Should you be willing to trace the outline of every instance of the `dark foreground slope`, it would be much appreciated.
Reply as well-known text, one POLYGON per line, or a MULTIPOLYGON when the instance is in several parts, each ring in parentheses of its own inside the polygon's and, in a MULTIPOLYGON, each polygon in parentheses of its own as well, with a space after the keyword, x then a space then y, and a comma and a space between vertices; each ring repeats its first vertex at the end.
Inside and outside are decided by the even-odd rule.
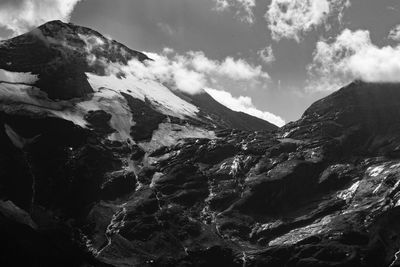
MULTIPOLYGON (((132 141, 112 140, 109 133, 115 131, 110 122, 110 114, 100 109, 84 114, 88 127, 79 126, 66 116, 52 116, 40 109, 27 108, 26 103, 2 101, 0 122, 0 232, 2 237, 0 259, 1 266, 369 266, 399 266, 397 259, 400 247, 400 116, 400 85, 355 82, 311 106, 300 120, 275 131, 255 131, 226 129, 215 122, 213 133, 185 139, 183 133, 195 123, 198 131, 205 131, 204 125, 213 121, 188 119, 184 122, 172 117, 159 117, 152 108, 135 99, 127 97, 134 119, 142 126, 134 128, 132 141), (153 142, 135 142, 134 136, 148 130, 145 117, 166 120, 159 126, 165 132, 150 132, 153 142), (183 137, 176 142, 163 142, 171 138, 171 132, 183 137)), ((0 86, 1 92, 9 87, 0 86)))
POLYGON ((216 139, 189 139, 175 146, 164 147, 147 156, 139 147, 116 142, 106 142, 94 131, 85 130, 59 119, 34 119, 23 116, 1 115, 1 189, 3 200, 0 206, 2 233, 3 238, 1 260, 15 266, 79 266, 84 263, 91 266, 322 266, 396 266, 395 256, 400 247, 399 204, 400 195, 399 118, 400 107, 396 103, 400 97, 400 87, 389 84, 369 84, 357 82, 312 105, 300 120, 275 133, 228 130, 218 131, 216 139), (134 171, 121 169, 123 159, 131 157, 136 167, 134 171), (15 147, 25 140, 23 149, 15 147))

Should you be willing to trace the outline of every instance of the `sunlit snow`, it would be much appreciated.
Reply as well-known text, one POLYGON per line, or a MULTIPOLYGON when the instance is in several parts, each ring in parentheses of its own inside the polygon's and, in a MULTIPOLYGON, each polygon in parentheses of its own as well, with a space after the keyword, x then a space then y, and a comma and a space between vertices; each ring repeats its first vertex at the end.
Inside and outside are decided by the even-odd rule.
POLYGON ((131 74, 126 74, 126 77, 119 78, 112 74, 108 76, 101 76, 89 73, 86 73, 89 82, 94 90, 97 91, 103 88, 107 88, 115 90, 117 92, 123 92, 143 101, 149 100, 156 110, 166 115, 174 116, 180 118, 185 118, 185 116, 196 117, 196 115, 199 111, 197 107, 185 101, 176 95, 170 90, 168 88, 157 82, 149 79, 140 79, 131 74))
POLYGON ((29 84, 33 84, 38 80, 38 76, 33 74, 29 72, 28 73, 24 72, 13 72, 2 69, 0 69, 0 81, 3 82, 14 83, 29 84))

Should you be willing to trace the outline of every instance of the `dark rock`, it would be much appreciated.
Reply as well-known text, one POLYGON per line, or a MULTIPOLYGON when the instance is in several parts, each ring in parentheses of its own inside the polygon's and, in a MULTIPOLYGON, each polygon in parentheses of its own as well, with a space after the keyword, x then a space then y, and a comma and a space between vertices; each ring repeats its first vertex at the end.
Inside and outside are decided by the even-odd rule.
POLYGON ((202 251, 189 252, 188 255, 184 261, 191 266, 201 267, 212 266, 227 266, 238 267, 243 265, 239 260, 234 260, 234 256, 232 251, 228 248, 218 247, 219 246, 214 246, 202 251))
POLYGON ((0 256, 0 264, 3 266, 77 266, 85 265, 100 266, 108 266, 99 262, 92 256, 88 253, 84 252, 79 245, 71 240, 72 234, 68 228, 59 228, 37 231, 25 224, 11 220, 0 214, 0 233, 3 241, 0 246, 2 252, 0 256))
POLYGON ((278 165, 266 174, 248 178, 247 183, 247 188, 245 192, 245 196, 239 202, 237 208, 246 213, 255 213, 270 214, 279 213, 289 209, 293 209, 303 198, 313 193, 316 176, 318 173, 318 166, 310 162, 302 161, 288 161, 278 165), (300 186, 304 190, 297 190, 300 186))
POLYGON ((125 195, 135 190, 136 186, 136 178, 134 172, 118 171, 117 172, 113 172, 109 174, 105 177, 106 181, 104 183, 101 187, 101 198, 107 200, 113 200, 117 198, 125 195))
POLYGON ((216 164, 220 162, 226 158, 229 157, 233 156, 237 151, 237 149, 234 145, 230 144, 226 144, 220 143, 221 144, 216 144, 215 147, 213 146, 206 150, 202 151, 202 154, 199 159, 199 162, 207 164, 216 164))
POLYGON ((318 182, 320 186, 324 189, 336 189, 342 187, 351 180, 355 176, 354 172, 354 168, 353 166, 348 164, 342 165, 338 164, 340 165, 333 165, 328 167, 321 175, 318 182))
POLYGON ((159 124, 165 120, 166 116, 160 113, 153 109, 148 101, 144 102, 138 99, 133 98, 132 96, 124 93, 121 93, 127 101, 132 113, 133 120, 135 121, 135 125, 131 127, 131 134, 132 138, 136 141, 140 141, 150 139, 154 130, 158 129, 159 124))
POLYGON ((262 130, 267 130, 272 131, 277 130, 278 127, 270 123, 260 119, 248 115, 242 112, 235 112, 227 108, 215 100, 207 93, 198 94, 192 95, 185 94, 185 97, 187 97, 197 106, 204 110, 208 111, 210 117, 215 117, 215 121, 223 127, 220 128, 240 129, 253 131, 262 130))
POLYGON ((132 145, 131 149, 132 151, 131 159, 134 160, 140 160, 145 154, 145 152, 140 147, 136 145, 132 145))
POLYGON ((116 131, 109 126, 109 122, 112 117, 112 115, 105 112, 105 111, 101 110, 97 110, 95 111, 90 111, 85 115, 85 119, 89 122, 91 127, 96 131, 105 134, 109 134, 116 131))

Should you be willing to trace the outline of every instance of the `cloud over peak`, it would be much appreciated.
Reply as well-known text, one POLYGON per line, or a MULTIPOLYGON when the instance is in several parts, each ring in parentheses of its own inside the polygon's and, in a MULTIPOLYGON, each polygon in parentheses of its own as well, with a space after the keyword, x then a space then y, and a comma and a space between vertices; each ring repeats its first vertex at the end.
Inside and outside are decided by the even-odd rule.
POLYGON ((254 105, 251 98, 247 96, 243 96, 235 97, 230 93, 226 91, 222 90, 218 90, 210 88, 206 88, 205 91, 212 96, 215 100, 219 102, 225 106, 235 111, 243 112, 253 116, 270 122, 280 127, 284 125, 285 121, 280 117, 269 112, 260 110, 254 105))
POLYGON ((271 113, 257 109, 252 102, 251 98, 246 96, 234 97, 224 88, 231 86, 244 91, 264 87, 270 80, 269 75, 265 72, 263 72, 261 66, 255 66, 242 59, 235 59, 229 56, 223 60, 217 60, 208 58, 202 51, 191 51, 184 54, 178 54, 173 49, 165 48, 162 53, 145 53, 153 60, 149 61, 141 62, 135 59, 129 61, 127 65, 111 63, 99 58, 93 59, 92 57, 89 61, 97 64, 101 61, 107 75, 114 75, 122 79, 132 75, 140 79, 157 81, 167 86, 171 89, 180 91, 189 94, 197 94, 206 91, 219 102, 235 111, 240 111, 271 122, 277 125, 281 126, 285 123, 283 119, 271 113))
POLYGON ((372 43, 370 36, 370 32, 366 30, 361 30, 353 31, 346 29, 331 42, 323 40, 318 42, 313 57, 313 63, 307 66, 310 74, 309 89, 318 91, 329 90, 334 90, 355 79, 360 79, 367 82, 400 82, 400 45, 379 47, 372 43))
POLYGON ((24 33, 50 20, 58 20, 69 21, 72 12, 75 6, 80 0, 6 0, 0 2, 0 26, 11 31, 14 36, 24 33))
POLYGON ((227 79, 239 82, 248 82, 262 84, 268 82, 270 78, 268 74, 262 70, 261 66, 255 66, 242 59, 235 59, 232 57, 227 57, 221 61, 208 58, 202 51, 190 51, 184 54, 177 54, 171 49, 166 48, 161 54, 148 53, 148 56, 155 60, 150 62, 146 63, 149 73, 154 73, 156 77, 169 80, 168 82, 171 83, 171 78, 177 90, 192 94, 201 92, 203 88, 213 86, 220 81, 227 79))

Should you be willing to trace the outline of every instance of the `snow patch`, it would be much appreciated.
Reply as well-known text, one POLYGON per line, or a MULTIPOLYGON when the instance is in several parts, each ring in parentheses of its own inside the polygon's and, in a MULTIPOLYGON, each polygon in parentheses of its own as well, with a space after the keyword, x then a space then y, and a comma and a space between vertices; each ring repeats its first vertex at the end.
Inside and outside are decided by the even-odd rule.
POLYGON ((33 74, 29 72, 13 72, 2 69, 0 69, 0 82, 14 83, 29 84, 33 84, 39 80, 38 76, 33 74))
POLYGON ((100 88, 93 96, 90 100, 77 103, 77 107, 85 111, 85 113, 91 110, 102 110, 112 115, 110 122, 110 126, 118 132, 112 133, 109 137, 109 139, 115 141, 121 141, 132 140, 130 134, 130 128, 136 124, 132 120, 132 115, 129 107, 124 97, 118 93, 112 90, 104 88, 100 88))
POLYGON ((44 93, 37 88, 28 85, 14 84, 0 84, 0 110, 10 114, 23 114, 30 113, 35 114, 39 117, 52 116, 69 120, 82 127, 85 127, 85 121, 83 118, 83 114, 79 114, 79 111, 75 110, 72 103, 65 101, 56 102, 48 99, 44 93))
POLYGON ((148 153, 150 153, 164 146, 170 146, 182 143, 184 138, 200 138, 215 139, 216 137, 214 131, 209 131, 203 128, 196 127, 191 125, 182 125, 167 123, 161 123, 156 131, 153 132, 152 139, 148 142, 141 142, 139 145, 142 149, 148 153))
POLYGON ((326 232, 330 230, 328 226, 332 220, 332 217, 329 215, 325 217, 316 221, 312 224, 305 227, 300 228, 292 230, 288 233, 269 242, 269 246, 282 245, 292 245, 297 243, 313 235, 317 235, 326 232))
POLYGON ((233 161, 231 165, 231 169, 229 174, 232 176, 236 176, 239 171, 241 160, 241 156, 236 156, 233 161))
POLYGON ((124 93, 129 95, 142 101, 149 100, 156 110, 166 115, 174 116, 183 119, 186 117, 198 117, 195 115, 199 112, 198 108, 180 98, 165 86, 155 81, 145 78, 139 78, 130 73, 125 74, 124 77, 118 78, 116 75, 112 74, 108 76, 101 76, 89 73, 86 73, 90 84, 95 91, 98 91, 102 88, 108 88, 118 93, 124 93))
POLYGON ((367 171, 371 177, 375 177, 379 175, 384 171, 385 165, 380 165, 382 166, 372 167, 368 168, 367 171))
POLYGON ((30 113, 35 114, 39 117, 53 116, 70 121, 83 128, 87 128, 87 122, 84 118, 88 111, 93 110, 102 110, 113 115, 110 121, 110 126, 118 132, 109 135, 109 139, 114 140, 125 141, 130 138, 130 127, 134 125, 131 113, 125 99, 119 94, 111 90, 103 89, 98 91, 89 98, 85 100, 63 101, 55 101, 48 99, 44 93, 37 88, 28 85, 0 84, 0 110, 10 114, 30 113))
POLYGON ((339 198, 347 201, 352 198, 360 185, 360 181, 357 181, 350 187, 349 188, 338 193, 337 196, 339 198))

